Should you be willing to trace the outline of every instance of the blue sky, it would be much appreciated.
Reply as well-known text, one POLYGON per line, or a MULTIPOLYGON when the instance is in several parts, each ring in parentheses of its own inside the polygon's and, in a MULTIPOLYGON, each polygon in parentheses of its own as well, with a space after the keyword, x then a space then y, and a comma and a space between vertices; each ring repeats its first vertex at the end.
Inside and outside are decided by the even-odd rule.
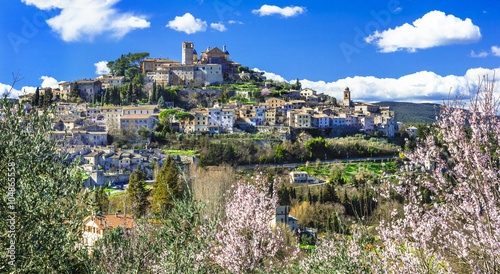
POLYGON ((149 52, 152 57, 164 57, 181 60, 181 42, 192 41, 199 52, 211 47, 226 45, 232 59, 246 66, 266 71, 269 78, 291 80, 299 78, 304 85, 340 97, 345 86, 350 86, 355 99, 370 101, 394 100, 401 101, 440 101, 451 89, 453 93, 463 93, 477 82, 478 75, 490 74, 499 67, 500 55, 500 4, 492 1, 408 1, 402 0, 374 1, 254 1, 232 0, 141 1, 117 0, 0 0, 0 34, 4 42, 0 43, 0 92, 8 88, 12 81, 12 73, 19 70, 24 79, 15 86, 16 90, 32 91, 36 86, 55 86, 57 82, 96 77, 96 63, 113 60, 127 52, 149 52))

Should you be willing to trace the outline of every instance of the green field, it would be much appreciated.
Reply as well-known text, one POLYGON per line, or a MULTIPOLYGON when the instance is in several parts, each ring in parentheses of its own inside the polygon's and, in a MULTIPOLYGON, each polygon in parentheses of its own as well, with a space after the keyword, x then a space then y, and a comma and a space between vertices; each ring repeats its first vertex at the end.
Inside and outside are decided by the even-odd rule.
MULTIPOLYGON (((391 161, 384 162, 384 166, 382 162, 365 161, 363 162, 359 162, 341 163, 345 168, 345 172, 343 176, 346 181, 351 181, 358 173, 360 169, 365 169, 370 171, 376 174, 382 174, 383 171, 387 174, 393 174, 397 172, 397 169, 395 165, 395 162, 391 161)), ((334 165, 340 163, 335 163, 321 164, 319 166, 315 163, 310 163, 308 167, 304 166, 301 166, 296 169, 299 171, 306 171, 309 175, 325 179, 331 177, 331 170, 334 165)))
POLYGON ((174 155, 179 155, 194 156, 196 155, 196 151, 194 150, 167 150, 165 149, 161 151, 163 152, 161 153, 165 154, 174 155))

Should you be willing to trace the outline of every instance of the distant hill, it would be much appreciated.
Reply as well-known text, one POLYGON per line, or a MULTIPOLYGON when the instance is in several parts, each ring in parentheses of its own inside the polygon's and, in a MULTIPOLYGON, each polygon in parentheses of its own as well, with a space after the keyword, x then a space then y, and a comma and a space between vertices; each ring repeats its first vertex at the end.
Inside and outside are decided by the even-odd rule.
POLYGON ((416 104, 418 103, 396 102, 380 102, 378 103, 374 103, 375 105, 384 106, 388 106, 392 108, 395 112, 398 122, 407 123, 433 123, 439 110, 439 104, 424 103, 416 104))

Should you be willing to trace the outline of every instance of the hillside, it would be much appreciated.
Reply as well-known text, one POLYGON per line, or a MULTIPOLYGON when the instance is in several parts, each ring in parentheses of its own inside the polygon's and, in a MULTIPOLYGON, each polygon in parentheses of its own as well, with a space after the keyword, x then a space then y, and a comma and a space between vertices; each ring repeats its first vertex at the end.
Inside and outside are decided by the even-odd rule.
POLYGON ((374 105, 384 106, 388 106, 395 111, 398 122, 407 123, 431 123, 435 121, 436 114, 439 109, 439 104, 423 103, 419 104, 415 103, 401 102, 379 102, 374 105))

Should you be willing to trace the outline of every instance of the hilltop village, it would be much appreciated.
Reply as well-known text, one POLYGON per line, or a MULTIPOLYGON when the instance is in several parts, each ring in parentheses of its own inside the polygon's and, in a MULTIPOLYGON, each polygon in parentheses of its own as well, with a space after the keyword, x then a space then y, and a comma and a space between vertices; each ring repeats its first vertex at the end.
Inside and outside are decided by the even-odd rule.
MULTIPOLYGON (((60 83, 58 88, 38 88, 36 93, 20 96, 20 100, 25 103, 27 109, 41 112, 49 105, 55 106, 53 117, 54 125, 52 135, 54 139, 63 140, 70 155, 83 158, 82 166, 89 179, 88 185, 99 185, 119 181, 127 181, 129 173, 139 167, 144 168, 150 177, 154 177, 154 164, 171 155, 154 142, 172 133, 184 134, 213 135, 252 133, 257 134, 273 134, 280 140, 296 139, 302 132, 314 131, 321 136, 346 136, 361 133, 371 135, 376 134, 390 138, 398 131, 398 125, 394 112, 389 108, 366 103, 353 102, 351 90, 346 86, 342 101, 308 88, 302 88, 298 79, 294 85, 268 80, 260 73, 231 60, 228 49, 208 48, 199 55, 191 42, 183 42, 182 47, 182 62, 159 58, 150 58, 148 53, 122 55, 118 60, 107 63, 111 74, 105 74, 93 79, 84 79, 60 83)), ((196 163, 198 159, 196 155, 174 155, 179 161, 196 163)))

